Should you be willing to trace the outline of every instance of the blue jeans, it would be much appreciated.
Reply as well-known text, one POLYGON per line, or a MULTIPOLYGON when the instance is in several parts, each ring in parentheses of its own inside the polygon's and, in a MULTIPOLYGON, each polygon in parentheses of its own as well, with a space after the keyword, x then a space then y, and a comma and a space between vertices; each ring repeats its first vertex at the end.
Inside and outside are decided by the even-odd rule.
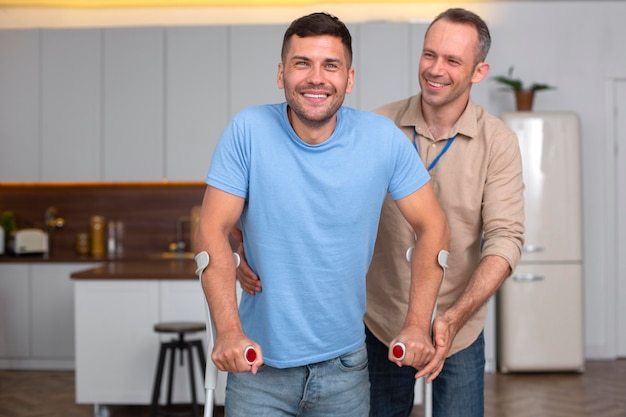
MULTIPOLYGON (((441 373, 432 383, 433 401, 433 417, 484 417, 484 369, 485 365, 484 352, 484 340, 482 331, 478 338, 467 348, 447 358, 441 373)), ((371 387, 371 402, 370 417, 408 417, 413 407, 415 378, 416 370, 411 367, 399 367, 388 360, 388 347, 381 342, 366 328, 366 343, 368 351, 368 357, 371 387)))
POLYGON ((272 417, 287 416, 310 417, 367 417, 369 412, 369 384, 366 349, 364 345, 357 350, 327 361, 294 368, 278 369, 263 364, 255 376, 250 373, 229 373, 227 380, 225 406, 225 415, 229 417, 272 417))

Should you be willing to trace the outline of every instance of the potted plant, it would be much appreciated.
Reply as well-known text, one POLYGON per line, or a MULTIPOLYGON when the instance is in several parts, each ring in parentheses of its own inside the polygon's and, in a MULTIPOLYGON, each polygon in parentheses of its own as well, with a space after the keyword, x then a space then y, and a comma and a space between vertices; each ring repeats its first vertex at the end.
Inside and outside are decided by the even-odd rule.
POLYGON ((516 101, 516 106, 518 111, 531 111, 535 92, 538 91, 557 88, 546 84, 538 83, 534 83, 527 87, 523 83, 521 80, 513 77, 514 66, 510 66, 507 76, 498 76, 494 77, 494 80, 499 83, 504 85, 515 93, 516 101))

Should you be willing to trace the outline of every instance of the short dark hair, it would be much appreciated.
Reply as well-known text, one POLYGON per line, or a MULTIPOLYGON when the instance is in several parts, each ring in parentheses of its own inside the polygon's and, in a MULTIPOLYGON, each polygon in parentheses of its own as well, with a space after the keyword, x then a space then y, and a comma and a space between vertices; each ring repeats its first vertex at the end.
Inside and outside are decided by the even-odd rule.
POLYGON ((451 8, 439 14, 430 24, 426 32, 426 34, 432 25, 439 20, 444 20, 452 23, 467 24, 471 25, 477 30, 478 38, 478 42, 477 59, 475 64, 485 61, 491 45, 491 37, 487 25, 481 17, 471 11, 461 8, 451 8))
POLYGON ((334 16, 324 12, 318 12, 304 16, 293 21, 286 31, 284 35, 281 54, 281 59, 284 61, 292 36, 305 37, 328 35, 340 38, 344 47, 348 67, 351 67, 352 59, 352 38, 350 33, 344 23, 334 16))

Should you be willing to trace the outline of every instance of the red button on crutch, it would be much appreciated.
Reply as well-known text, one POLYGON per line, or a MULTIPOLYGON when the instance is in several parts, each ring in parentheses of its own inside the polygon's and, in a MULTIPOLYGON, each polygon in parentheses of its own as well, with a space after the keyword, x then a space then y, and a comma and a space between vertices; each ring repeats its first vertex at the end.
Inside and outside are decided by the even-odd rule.
POLYGON ((257 353, 253 346, 252 345, 245 347, 244 353, 244 357, 247 364, 251 366, 253 365, 257 358, 257 353))
POLYGON ((405 345, 401 342, 398 342, 393 345, 392 350, 392 354, 397 361, 402 361, 405 357, 406 349, 405 345))

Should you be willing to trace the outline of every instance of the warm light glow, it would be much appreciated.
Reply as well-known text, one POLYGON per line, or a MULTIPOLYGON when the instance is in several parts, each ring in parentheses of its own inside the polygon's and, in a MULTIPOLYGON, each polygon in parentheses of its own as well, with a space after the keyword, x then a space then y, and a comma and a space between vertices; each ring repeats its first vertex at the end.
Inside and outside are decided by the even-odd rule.
MULTIPOLYGON (((0 6, 23 7, 59 7, 82 8, 133 7, 181 7, 194 6, 199 7, 216 6, 220 7, 279 6, 297 6, 318 4, 322 2, 315 0, 0 0, 0 6)), ((388 3, 383 0, 332 0, 326 3, 388 3)), ((413 0, 394 0, 395 3, 419 3, 419 1, 413 0)))
POLYGON ((396 0, 392 2, 377 0, 328 0, 324 1, 306 0, 138 0, 131 1, 111 0, 0 0, 0 29, 31 28, 86 28, 132 26, 241 25, 270 24, 288 24, 296 18, 312 12, 325 11, 337 16, 346 23, 381 22, 422 22, 429 21, 444 9, 451 7, 467 7, 488 20, 493 12, 490 2, 485 0, 449 2, 417 0, 396 0))

